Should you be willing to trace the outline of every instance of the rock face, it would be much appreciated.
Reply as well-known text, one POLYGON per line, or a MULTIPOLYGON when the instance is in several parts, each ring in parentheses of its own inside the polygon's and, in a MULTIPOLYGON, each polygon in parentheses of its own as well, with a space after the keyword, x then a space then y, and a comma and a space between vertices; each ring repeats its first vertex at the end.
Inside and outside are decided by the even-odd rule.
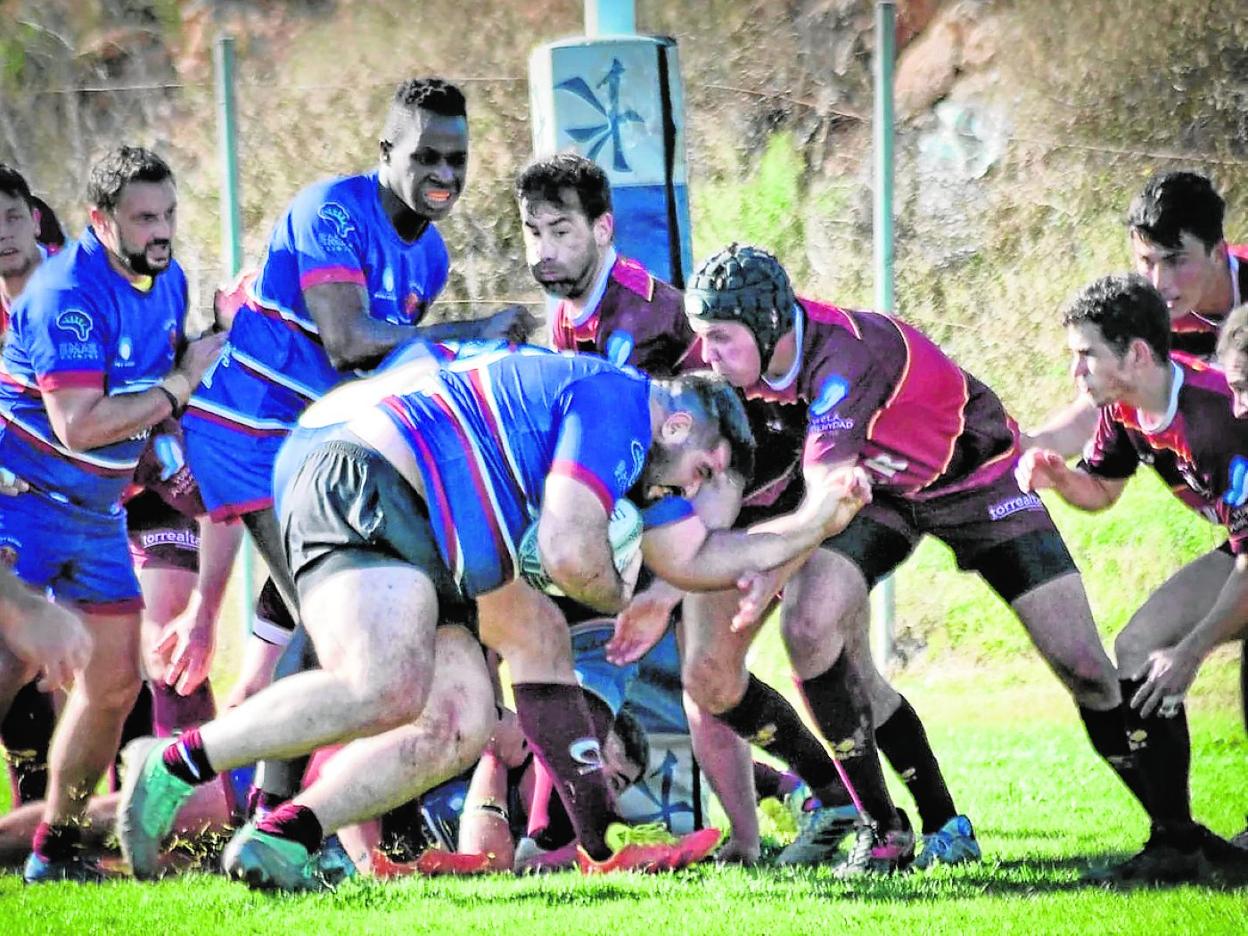
POLYGON ((911 119, 931 109, 936 103, 949 94, 958 78, 967 72, 980 70, 992 61, 996 50, 990 30, 984 23, 984 4, 970 0, 958 0, 932 10, 925 26, 899 55, 895 83, 897 115, 903 120, 911 119))

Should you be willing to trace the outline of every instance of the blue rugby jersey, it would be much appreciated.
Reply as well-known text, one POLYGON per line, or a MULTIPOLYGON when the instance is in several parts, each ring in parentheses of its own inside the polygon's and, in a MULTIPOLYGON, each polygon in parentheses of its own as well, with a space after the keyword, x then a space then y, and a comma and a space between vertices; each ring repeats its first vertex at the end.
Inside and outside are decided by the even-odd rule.
POLYGON ((189 406, 186 418, 224 425, 251 434, 280 434, 291 427, 301 410, 348 376, 332 367, 315 323, 304 304, 303 290, 330 282, 364 285, 369 297, 367 313, 374 318, 402 325, 416 325, 448 281, 449 253, 437 228, 431 223, 413 243, 400 238, 380 203, 377 172, 316 182, 298 193, 272 231, 262 267, 234 321, 229 342, 219 363, 206 377, 189 406))
POLYGON ((44 405, 43 392, 66 387, 100 387, 111 396, 141 392, 155 385, 171 371, 183 333, 187 303, 187 281, 176 260, 153 280, 150 290, 139 290, 109 266, 106 249, 89 227, 78 241, 42 263, 13 307, 9 335, 0 364, 0 463, 36 488, 96 510, 111 511, 131 478, 147 442, 148 432, 86 452, 72 452, 55 437, 44 405))
MULTIPOLYGON (((652 441, 648 378, 595 357, 560 354, 527 347, 513 353, 486 353, 453 360, 411 389, 385 397, 378 405, 399 428, 421 468, 432 525, 444 560, 469 598, 501 586, 516 576, 516 549, 524 532, 540 511, 546 477, 559 473, 574 478, 593 490, 607 511, 639 481, 652 441)), ((648 529, 690 516, 692 506, 681 498, 666 498, 642 511, 648 529)))

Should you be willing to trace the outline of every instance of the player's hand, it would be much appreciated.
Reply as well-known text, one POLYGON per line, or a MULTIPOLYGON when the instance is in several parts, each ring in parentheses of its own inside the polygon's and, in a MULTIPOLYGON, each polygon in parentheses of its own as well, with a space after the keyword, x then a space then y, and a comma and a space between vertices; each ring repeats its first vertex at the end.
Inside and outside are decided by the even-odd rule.
POLYGON ((1032 492, 1056 487, 1062 477, 1070 471, 1061 455, 1051 449, 1037 448, 1029 448, 1022 455, 1015 469, 1015 478, 1021 490, 1025 492, 1032 492))
POLYGON ((162 631, 155 652, 167 665, 162 679, 166 685, 175 689, 179 695, 187 696, 199 687, 209 674, 215 649, 215 628, 213 620, 202 618, 196 606, 186 610, 167 625, 162 631))
POLYGON ((0 495, 13 496, 23 493, 29 490, 29 485, 22 479, 6 468, 0 467, 0 495))
POLYGON ((485 318, 481 337, 488 339, 501 339, 513 343, 525 343, 541 322, 525 306, 511 305, 485 318))
POLYGON ((513 710, 502 708, 495 730, 485 750, 491 753, 508 768, 514 768, 521 765, 527 755, 527 742, 519 724, 518 718, 513 710))
POLYGON ((192 389, 198 385, 204 375, 220 356, 228 340, 228 332, 214 332, 202 336, 188 343, 181 355, 176 367, 188 380, 192 389))
POLYGON ((781 579, 784 573, 784 566, 765 572, 750 572, 739 579, 737 585, 740 596, 737 609, 730 623, 730 632, 737 633, 750 630, 763 620, 774 603, 781 584, 781 579))
POLYGON ((825 536, 835 535, 845 528, 862 507, 870 503, 872 498, 871 483, 865 469, 855 465, 845 465, 827 471, 815 483, 808 482, 801 510, 805 512, 813 523, 823 529, 825 536))
POLYGON ((1197 673, 1203 659, 1188 650, 1181 643, 1174 647, 1155 651, 1149 655, 1148 661, 1135 678, 1144 678, 1144 683, 1129 701, 1132 708, 1137 709, 1142 717, 1148 717, 1156 712, 1163 717, 1169 717, 1177 706, 1181 704, 1197 673))
POLYGON ((72 684, 74 672, 85 668, 91 656, 92 640, 86 628, 74 614, 38 596, 32 595, 4 623, 5 644, 19 659, 39 669, 41 673, 37 686, 46 693, 72 684))
POLYGON ((614 635, 605 646, 607 660, 616 665, 625 665, 635 662, 647 653, 665 634, 673 611, 682 598, 682 593, 667 583, 656 580, 650 587, 634 597, 616 618, 614 635))

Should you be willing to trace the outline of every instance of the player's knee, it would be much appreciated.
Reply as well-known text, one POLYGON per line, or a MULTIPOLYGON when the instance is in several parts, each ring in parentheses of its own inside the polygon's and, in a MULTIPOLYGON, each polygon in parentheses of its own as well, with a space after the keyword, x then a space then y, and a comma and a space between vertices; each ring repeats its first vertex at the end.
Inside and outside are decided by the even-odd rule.
POLYGON ((1103 708, 1116 704, 1120 697, 1116 673, 1103 654, 1089 649, 1071 654, 1068 659, 1053 663, 1058 673, 1078 704, 1086 707, 1103 708))
POLYGON ((745 691, 745 676, 710 655, 700 655, 695 658, 686 659, 682 668, 682 676, 686 692, 698 707, 714 715, 720 715, 734 707, 745 691))
POLYGON ((800 606, 786 611, 782 619, 782 635, 791 660, 822 661, 830 666, 844 651, 846 642, 840 621, 817 609, 800 606))
POLYGON ((1146 637, 1145 630, 1129 626, 1116 636, 1114 643, 1114 655, 1119 671, 1124 677, 1128 677, 1143 666, 1152 650, 1156 649, 1146 637))
POLYGON ((84 685, 88 707, 101 712, 112 712, 122 718, 129 714, 135 703, 142 685, 142 681, 137 671, 133 673, 125 673, 111 674, 111 678, 95 680, 84 685))

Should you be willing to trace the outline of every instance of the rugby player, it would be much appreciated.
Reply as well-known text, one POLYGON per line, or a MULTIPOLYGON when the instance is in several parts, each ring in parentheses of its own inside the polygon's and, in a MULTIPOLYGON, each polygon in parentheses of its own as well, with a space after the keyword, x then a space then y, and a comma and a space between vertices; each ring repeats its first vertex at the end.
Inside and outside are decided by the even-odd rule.
MULTIPOLYGON (((606 175, 593 161, 565 152, 533 163, 519 175, 516 186, 530 270, 553 302, 551 338, 556 349, 595 353, 661 377, 702 365, 694 335, 683 312, 683 294, 614 250, 611 193, 606 175)), ((733 835, 718 857, 749 862, 758 858, 757 820, 749 750, 737 737, 751 740, 792 767, 810 786, 823 808, 809 818, 800 837, 779 859, 782 864, 808 864, 831 859, 857 814, 829 755, 784 697, 748 672, 745 659, 753 634, 730 634, 725 622, 735 609, 735 599, 700 595, 687 600, 690 613, 680 617, 686 699, 695 752, 730 819, 733 835)), ((920 722, 907 702, 886 684, 869 657, 861 663, 879 687, 882 750, 916 795, 926 833, 936 834, 957 815, 920 722)), ((768 406, 747 404, 759 449, 754 478, 744 498, 747 505, 766 502, 774 510, 777 493, 797 462, 801 436, 774 430, 768 406)), ((666 628, 682 597, 679 591, 657 580, 636 596, 619 618, 624 632, 654 635, 666 628)), ((739 487, 719 486, 721 523, 730 526, 740 499, 739 487)), ((641 643, 628 648, 615 641, 610 648, 617 663, 640 657, 641 643)), ((953 860, 971 847, 960 839, 943 850, 937 844, 932 851, 953 860)), ((585 612, 565 607, 572 621, 585 620, 585 612)), ((700 497, 700 513, 707 514, 705 497, 700 497)))
POLYGON ((42 215, 24 177, 10 166, 0 162, 0 340, 6 334, 11 306, 43 259, 50 251, 38 238, 42 215))
MULTIPOLYGON (((1093 442, 1078 465, 1071 469, 1058 452, 1029 449, 1017 465, 1019 484, 1026 491, 1053 489, 1068 504, 1094 512, 1113 506, 1141 462, 1151 465, 1184 503, 1228 528, 1228 542, 1183 566, 1150 596, 1115 639, 1115 651, 1133 749, 1147 778, 1151 834, 1143 851, 1113 871, 1117 878, 1172 881, 1200 877, 1208 862, 1242 857, 1191 817, 1188 786, 1190 746, 1183 698, 1202 660, 1218 643, 1242 637, 1248 629, 1248 443, 1248 424, 1232 411, 1233 394, 1222 371, 1170 355, 1172 321, 1165 296, 1139 275, 1116 275, 1097 280, 1079 292, 1062 313, 1079 391, 1098 407, 1099 421, 1093 442)), ((1244 314, 1239 315, 1240 330, 1225 341, 1227 359, 1241 379, 1244 314)))
POLYGON ((686 310, 707 362, 748 396, 776 402, 775 419, 804 429, 803 475, 808 485, 829 470, 853 464, 869 472, 875 495, 843 532, 825 541, 808 557, 762 579, 745 603, 766 604, 784 582, 781 631, 809 708, 842 767, 866 816, 841 874, 894 870, 910 862, 915 842, 907 820, 891 801, 879 767, 869 700, 854 660, 867 652, 866 605, 870 588, 908 556, 924 533, 932 533, 952 548, 960 568, 978 572, 1015 612, 1046 661, 1073 694, 1094 746, 1131 785, 1137 785, 1114 668, 1100 643, 1077 569, 1039 497, 1020 490, 1012 471, 1019 452, 1017 427, 993 392, 954 363, 918 331, 888 315, 847 310, 795 296, 787 274, 776 258, 761 249, 733 244, 705 261, 686 290, 686 310))
POLYGON ((24 874, 28 881, 95 877, 96 870, 77 853, 77 826, 89 794, 115 754, 124 719, 138 692, 140 590, 128 554, 124 516, 118 502, 153 426, 180 410, 222 346, 217 336, 185 344, 186 279, 172 255, 177 200, 172 171, 157 155, 141 148, 120 147, 94 165, 88 186, 90 226, 76 243, 41 266, 13 307, 0 384, 0 463, 26 481, 31 489, 7 500, 0 518, 0 544, 12 558, 15 574, 33 588, 48 589, 60 602, 74 605, 94 639, 91 658, 78 676, 51 743, 47 806, 24 874))
MULTIPOLYGON (((594 801, 595 826, 576 828, 586 872, 630 867, 628 849, 614 855, 603 839, 613 811, 593 727, 572 668, 567 623, 549 598, 517 577, 517 547, 535 515, 537 548, 546 574, 568 595, 611 615, 627 604, 639 565, 616 570, 607 534, 609 510, 626 492, 641 500, 672 489, 693 495, 704 482, 731 468, 748 475, 753 442, 736 394, 707 376, 662 383, 587 356, 571 357, 530 349, 465 357, 432 374, 418 361, 410 375, 401 367, 338 391, 350 422, 311 451, 283 495, 283 537, 300 592, 305 624, 325 669, 289 676, 178 741, 135 746, 119 812, 119 837, 137 876, 151 876, 177 804, 216 772, 263 756, 300 754, 330 742, 359 738, 336 755, 313 785, 237 835, 224 856, 228 872, 255 885, 296 889, 320 886, 310 860, 326 832, 381 813, 463 770, 478 758, 495 725, 494 692, 479 645, 460 624, 475 608, 481 640, 508 661, 520 724, 535 753, 559 779, 564 801, 594 801)), ((773 534, 708 533, 684 498, 668 496, 646 506, 640 558, 671 582, 685 588, 729 587, 748 571, 785 562, 836 529, 870 496, 860 472, 844 472, 810 493, 798 512, 780 519, 773 534)), ((681 864, 681 843, 646 858, 647 866, 681 864)))

